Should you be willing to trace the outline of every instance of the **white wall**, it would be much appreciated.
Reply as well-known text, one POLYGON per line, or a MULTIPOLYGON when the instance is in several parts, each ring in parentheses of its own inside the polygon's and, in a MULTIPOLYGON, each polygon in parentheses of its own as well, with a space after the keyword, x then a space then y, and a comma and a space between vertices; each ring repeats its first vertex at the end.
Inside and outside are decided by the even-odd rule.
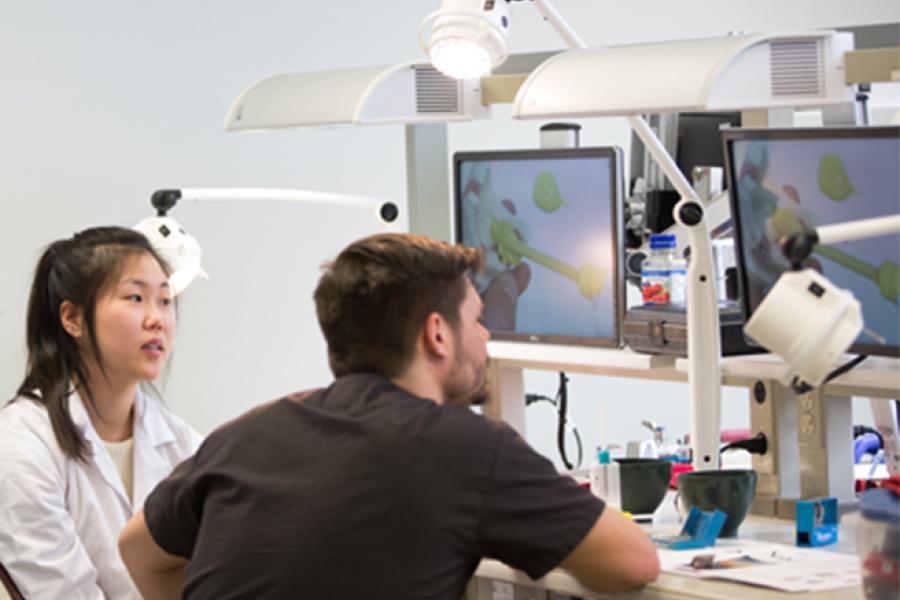
MULTIPOLYGON (((363 194, 405 201, 403 130, 400 126, 239 134, 222 133, 225 112, 238 93, 254 80, 272 73, 395 63, 421 57, 415 34, 420 19, 437 5, 437 0, 385 0, 377 2, 311 2, 307 0, 214 1, 125 3, 107 0, 74 3, 4 0, 0 26, 0 205, 3 209, 0 250, 0 396, 11 396, 24 371, 24 312, 30 273, 40 249, 48 242, 88 226, 107 223, 132 224, 149 213, 149 194, 158 187, 277 186, 363 194)), ((326 383, 328 376, 309 298, 319 262, 372 226, 360 217, 325 207, 180 206, 173 215, 204 240, 213 280, 199 283, 183 298, 178 349, 165 388, 170 405, 204 431, 254 404, 291 389, 326 383), (267 267, 256 280, 251 267, 261 263, 267 267), (228 247, 239 238, 240 250, 228 247)), ((900 21, 900 8, 894 0, 762 0, 754 3, 719 0, 603 2, 584 0, 557 0, 555 4, 591 45, 715 35, 731 30, 761 31, 900 21)), ((583 377, 572 381, 573 414, 590 448, 601 433, 598 412, 605 413, 610 441, 642 437, 641 417, 664 422, 679 436, 687 427, 685 386, 583 377)), ((537 124, 509 122, 500 106, 494 120, 449 127, 450 150, 534 146, 537 124)), ((561 42, 526 3, 514 3, 513 52, 559 49, 561 42)), ((584 144, 628 144, 628 131, 621 119, 585 120, 584 144)), ((553 423, 536 407, 529 414, 532 442, 553 455, 553 423)), ((747 423, 743 393, 726 394, 725 425, 747 423)), ((528 388, 551 396, 556 386, 553 374, 528 374, 528 388)))

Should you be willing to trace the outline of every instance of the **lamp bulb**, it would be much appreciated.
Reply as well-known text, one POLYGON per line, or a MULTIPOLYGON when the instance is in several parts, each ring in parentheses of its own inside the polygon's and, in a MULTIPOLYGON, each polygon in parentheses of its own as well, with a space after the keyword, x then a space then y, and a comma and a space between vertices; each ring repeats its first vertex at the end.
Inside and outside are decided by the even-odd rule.
POLYGON ((437 42, 430 48, 430 59, 434 67, 446 75, 455 79, 468 79, 479 78, 488 74, 491 68, 491 61, 486 49, 471 40, 458 38, 449 38, 437 42))
POLYGON ((419 26, 419 44, 428 55, 433 66, 447 76, 457 79, 475 79, 489 74, 491 69, 502 63, 508 54, 509 9, 505 1, 484 3, 480 0, 444 0, 441 8, 425 18, 419 26))

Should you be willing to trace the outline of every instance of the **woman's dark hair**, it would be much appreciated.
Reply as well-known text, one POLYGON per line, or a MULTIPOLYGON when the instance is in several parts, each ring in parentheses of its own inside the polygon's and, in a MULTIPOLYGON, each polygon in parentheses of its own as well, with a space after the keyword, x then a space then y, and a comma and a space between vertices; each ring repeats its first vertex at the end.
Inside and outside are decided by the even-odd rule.
POLYGON ((357 241, 341 252, 334 262, 326 265, 314 294, 319 323, 327 343, 330 367, 336 377, 359 372, 373 372, 389 378, 399 375, 413 358, 416 337, 424 325, 426 316, 437 311, 454 327, 458 326, 460 318, 459 310, 465 296, 466 275, 477 269, 481 261, 481 253, 473 248, 451 245, 421 236, 406 234, 380 234, 357 241))
POLYGON ((62 326, 59 307, 68 300, 82 311, 86 333, 87 349, 102 369, 103 364, 95 334, 95 311, 98 298, 121 274, 130 258, 146 253, 155 258, 165 273, 169 274, 168 267, 141 232, 121 227, 95 227, 76 233, 73 237, 54 242, 45 249, 36 267, 27 310, 26 334, 28 354, 25 378, 17 391, 18 396, 28 398, 45 406, 57 441, 65 455, 83 461, 88 453, 87 444, 74 425, 69 412, 69 402, 74 380, 83 389, 92 405, 94 401, 87 377, 86 365, 77 343, 62 326))

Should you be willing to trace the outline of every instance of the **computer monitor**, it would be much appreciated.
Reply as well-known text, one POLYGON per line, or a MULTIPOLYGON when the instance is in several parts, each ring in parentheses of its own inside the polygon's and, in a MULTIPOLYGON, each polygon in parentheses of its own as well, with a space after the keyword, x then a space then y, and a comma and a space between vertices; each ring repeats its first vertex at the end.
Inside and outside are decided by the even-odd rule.
POLYGON ((611 147, 465 152, 454 154, 454 174, 457 242, 484 249, 485 266, 475 277, 476 286, 485 304, 484 322, 495 339, 616 347, 620 345, 620 330, 624 309, 624 288, 621 264, 623 177, 621 150, 611 147))
MULTIPOLYGON (((783 236, 808 228, 900 213, 900 127, 878 127, 759 129, 726 130, 723 136, 737 247, 736 251, 745 317, 749 318, 778 278, 789 266, 777 242, 783 236)), ((900 356, 900 234, 817 246, 805 266, 818 270, 837 286, 850 290, 861 304, 865 329, 850 349, 853 353, 900 356)), ((785 319, 791 319, 791 307, 784 307, 785 319)))

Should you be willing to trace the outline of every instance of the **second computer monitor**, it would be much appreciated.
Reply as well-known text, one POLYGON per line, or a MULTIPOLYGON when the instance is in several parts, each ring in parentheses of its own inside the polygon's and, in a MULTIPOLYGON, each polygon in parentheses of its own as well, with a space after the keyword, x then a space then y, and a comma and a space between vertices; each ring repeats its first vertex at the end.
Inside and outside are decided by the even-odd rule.
POLYGON ((484 321, 495 339, 605 346, 619 346, 624 301, 621 262, 621 215, 623 179, 621 153, 616 147, 457 153, 454 157, 457 241, 484 250, 485 266, 475 279, 485 305, 484 321))
MULTIPOLYGON (((900 127, 850 127, 844 128, 726 130, 723 135, 736 231, 737 255, 741 276, 745 314, 749 317, 783 272, 790 267, 778 243, 785 236, 816 227, 900 213, 900 127)), ((817 246, 805 266, 818 270, 837 286, 850 290, 861 304, 865 329, 852 348, 852 352, 894 356, 900 356, 900 234, 817 246)), ((792 307, 784 306, 784 319, 790 319, 792 307)))

